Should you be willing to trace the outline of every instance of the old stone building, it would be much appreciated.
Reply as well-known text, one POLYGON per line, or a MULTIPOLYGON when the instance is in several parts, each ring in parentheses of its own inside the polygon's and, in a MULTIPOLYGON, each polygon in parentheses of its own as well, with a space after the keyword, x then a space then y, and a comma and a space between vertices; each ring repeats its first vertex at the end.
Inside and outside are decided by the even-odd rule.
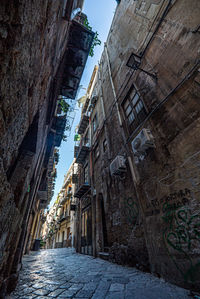
POLYGON ((72 163, 65 177, 65 178, 62 190, 63 194, 62 199, 61 197, 59 205, 60 207, 60 213, 58 221, 59 225, 59 230, 57 231, 56 238, 56 242, 55 247, 69 247, 74 246, 75 224, 75 216, 76 200, 74 197, 75 189, 75 185, 73 180, 76 173, 77 165, 74 163, 72 163))
POLYGON ((94 239, 93 234, 92 227, 94 224, 93 218, 94 220, 95 215, 92 202, 93 198, 93 189, 90 187, 93 186, 91 174, 92 172, 92 165, 91 160, 92 156, 91 149, 91 135, 92 137, 90 117, 91 113, 89 108, 89 104, 91 101, 92 94, 95 87, 97 76, 98 67, 95 65, 90 81, 84 100, 82 108, 81 119, 78 128, 78 136, 80 136, 80 140, 76 141, 74 151, 75 160, 78 165, 77 179, 75 195, 74 196, 79 199, 78 204, 76 211, 77 219, 76 232, 77 234, 76 241, 77 239, 76 246, 77 251, 86 254, 92 255, 94 247, 93 243, 94 239))
POLYGON ((66 174, 62 188, 59 193, 55 202, 48 212, 47 211, 46 220, 42 227, 41 234, 41 238, 44 243, 44 248, 48 249, 57 248, 71 247, 75 247, 75 240, 77 219, 76 218, 75 212, 77 204, 77 200, 74 196, 75 192, 75 184, 77 173, 77 164, 73 162, 66 174))
POLYGON ((0 40, 1 64, 0 74, 1 90, 0 115, 0 258, 0 296, 4 299, 6 291, 10 292, 15 286, 17 279, 22 253, 29 250, 34 244, 34 238, 38 237, 43 219, 40 210, 45 208, 51 200, 52 194, 52 187, 55 176, 54 166, 55 154, 54 148, 60 146, 67 121, 67 113, 59 115, 57 112, 58 100, 75 99, 80 80, 86 63, 94 35, 92 31, 85 27, 84 22, 86 16, 80 12, 83 4, 83 0, 75 1, 10 1, 2 0, 0 6, 0 13, 1 19, 0 30, 1 42, 0 40))
POLYGON ((78 211, 79 223, 78 237, 80 242, 77 248, 80 252, 100 256, 122 264, 130 264, 151 272, 183 287, 199 290, 200 282, 200 205, 199 201, 200 191, 199 153, 200 149, 199 138, 200 93, 199 26, 200 2, 187 0, 179 1, 145 0, 147 1, 121 0, 118 5, 101 59, 92 94, 85 103, 79 128, 83 143, 88 130, 91 142, 82 156, 80 147, 76 162, 80 164, 80 185, 85 187, 79 187, 80 192, 75 195, 80 198, 78 211), (88 166, 90 173, 90 182, 81 181, 82 175, 88 166), (90 232, 90 250, 84 248, 89 244, 87 240, 88 228, 90 232))

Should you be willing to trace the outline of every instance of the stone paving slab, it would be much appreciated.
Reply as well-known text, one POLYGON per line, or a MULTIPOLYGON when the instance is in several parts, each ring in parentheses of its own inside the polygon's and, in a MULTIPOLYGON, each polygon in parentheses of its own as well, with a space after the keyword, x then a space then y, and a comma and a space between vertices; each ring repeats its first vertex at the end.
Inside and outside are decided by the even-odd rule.
POLYGON ((178 287, 166 282, 162 279, 157 278, 148 273, 144 273, 134 268, 117 265, 110 262, 89 256, 78 254, 71 248, 61 248, 63 249, 43 250, 37 252, 23 258, 23 268, 20 274, 19 282, 15 291, 7 298, 14 299, 31 299, 56 298, 69 299, 67 298, 86 299, 193 299, 189 295, 189 291, 178 287))

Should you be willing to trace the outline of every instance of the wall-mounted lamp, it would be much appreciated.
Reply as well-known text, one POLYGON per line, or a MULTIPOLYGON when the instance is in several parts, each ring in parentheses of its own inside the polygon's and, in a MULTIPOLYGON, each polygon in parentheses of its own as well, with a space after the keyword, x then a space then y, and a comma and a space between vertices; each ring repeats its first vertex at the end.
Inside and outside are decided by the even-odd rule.
POLYGON ((133 69, 134 70, 139 70, 145 73, 150 76, 156 80, 157 80, 157 76, 154 74, 152 74, 147 71, 140 68, 141 62, 141 57, 137 55, 132 53, 128 60, 127 65, 129 67, 133 69))

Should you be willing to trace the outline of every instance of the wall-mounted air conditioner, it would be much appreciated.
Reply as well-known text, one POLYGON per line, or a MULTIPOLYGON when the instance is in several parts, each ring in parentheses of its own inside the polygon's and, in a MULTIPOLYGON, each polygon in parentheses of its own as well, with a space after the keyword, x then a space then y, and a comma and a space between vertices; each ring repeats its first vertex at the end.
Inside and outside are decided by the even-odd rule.
POLYGON ((132 145, 132 149, 134 154, 137 155, 144 153, 148 148, 153 148, 155 147, 154 138, 149 129, 142 129, 139 134, 135 137, 131 144, 132 145))
POLYGON ((111 175, 120 175, 124 173, 125 171, 126 173, 126 169, 125 158, 122 156, 116 156, 116 158, 111 162, 110 167, 110 171, 111 175))

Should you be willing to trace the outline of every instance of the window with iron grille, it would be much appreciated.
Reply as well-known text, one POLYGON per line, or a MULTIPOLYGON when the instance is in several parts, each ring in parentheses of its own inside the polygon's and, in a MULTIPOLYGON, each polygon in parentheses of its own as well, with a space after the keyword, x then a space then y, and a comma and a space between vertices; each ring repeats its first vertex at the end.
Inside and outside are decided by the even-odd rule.
POLYGON ((144 120, 147 114, 147 113, 142 100, 139 95, 136 91, 134 87, 132 87, 129 92, 124 101, 122 105, 126 121, 129 131, 130 134, 134 129, 136 129, 139 124, 144 120))

